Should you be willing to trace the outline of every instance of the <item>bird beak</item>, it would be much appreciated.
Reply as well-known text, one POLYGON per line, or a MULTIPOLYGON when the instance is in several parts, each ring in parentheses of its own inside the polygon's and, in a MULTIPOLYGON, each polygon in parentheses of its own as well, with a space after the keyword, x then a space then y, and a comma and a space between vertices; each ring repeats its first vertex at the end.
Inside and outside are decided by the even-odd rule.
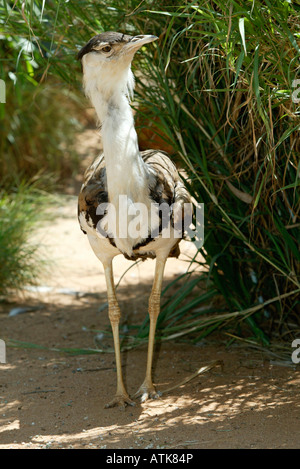
POLYGON ((140 35, 133 37, 131 41, 127 43, 124 49, 129 52, 134 52, 134 53, 141 47, 146 44, 154 41, 158 39, 158 37, 153 35, 140 35))

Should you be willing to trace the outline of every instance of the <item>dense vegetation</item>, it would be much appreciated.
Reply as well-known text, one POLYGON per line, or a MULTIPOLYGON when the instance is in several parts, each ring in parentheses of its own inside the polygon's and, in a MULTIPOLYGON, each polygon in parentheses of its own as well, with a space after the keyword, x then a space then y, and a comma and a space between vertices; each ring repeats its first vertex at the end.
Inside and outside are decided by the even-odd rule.
MULTIPOLYGON (((191 333, 195 341, 216 329, 230 327, 233 334, 251 336, 266 344, 273 333, 289 338, 299 327, 299 158, 300 150, 299 127, 299 104, 300 8, 296 2, 276 0, 239 1, 206 0, 199 2, 136 1, 78 1, 74 2, 48 1, 9 2, 2 0, 0 10, 3 24, 1 72, 8 84, 9 95, 7 105, 1 105, 1 130, 0 169, 7 168, 7 154, 19 175, 26 147, 26 176, 35 174, 38 169, 64 175, 66 161, 60 153, 58 159, 39 157, 41 145, 46 155, 56 155, 55 146, 65 148, 60 118, 68 128, 70 118, 75 120, 75 115, 61 113, 61 106, 50 108, 56 102, 51 93, 66 94, 70 102, 76 101, 80 89, 79 66, 75 59, 75 52, 94 34, 104 30, 121 30, 130 34, 157 34, 160 40, 140 53, 139 66, 143 73, 138 83, 137 119, 141 136, 146 135, 151 144, 166 147, 186 173, 190 190, 196 201, 205 202, 205 243, 201 252, 205 259, 206 270, 200 277, 190 274, 198 263, 193 261, 176 296, 166 302, 159 320, 163 335, 173 336, 191 333), (25 123, 29 130, 26 136, 27 147, 19 139, 25 123)), ((139 337, 146 335, 146 323, 139 329, 139 337)), ((72 158, 67 154, 68 168, 72 158)))

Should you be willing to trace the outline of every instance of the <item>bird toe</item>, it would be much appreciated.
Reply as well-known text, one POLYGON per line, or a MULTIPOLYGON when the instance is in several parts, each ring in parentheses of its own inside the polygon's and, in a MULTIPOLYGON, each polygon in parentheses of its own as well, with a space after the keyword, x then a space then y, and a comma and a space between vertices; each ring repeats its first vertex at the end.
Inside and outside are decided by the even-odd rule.
POLYGON ((141 402, 143 403, 150 399, 159 399, 161 396, 161 392, 152 391, 150 392, 144 392, 141 396, 141 402))
POLYGON ((140 397, 142 403, 146 402, 149 399, 158 399, 160 398, 162 394, 160 391, 156 391, 155 387, 153 385, 149 386, 143 384, 135 394, 134 397, 140 397))
POLYGON ((135 402, 130 399, 129 396, 115 396, 115 398, 105 405, 105 408, 119 407, 125 409, 128 405, 133 406, 135 406, 135 402))

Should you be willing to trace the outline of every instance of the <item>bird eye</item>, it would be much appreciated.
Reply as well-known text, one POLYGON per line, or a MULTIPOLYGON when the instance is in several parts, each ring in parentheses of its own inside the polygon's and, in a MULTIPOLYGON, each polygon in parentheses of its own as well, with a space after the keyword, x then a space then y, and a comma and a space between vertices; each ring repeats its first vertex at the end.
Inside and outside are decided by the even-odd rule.
POLYGON ((101 50, 106 53, 109 53, 111 51, 112 47, 110 46, 106 46, 101 49, 101 50))

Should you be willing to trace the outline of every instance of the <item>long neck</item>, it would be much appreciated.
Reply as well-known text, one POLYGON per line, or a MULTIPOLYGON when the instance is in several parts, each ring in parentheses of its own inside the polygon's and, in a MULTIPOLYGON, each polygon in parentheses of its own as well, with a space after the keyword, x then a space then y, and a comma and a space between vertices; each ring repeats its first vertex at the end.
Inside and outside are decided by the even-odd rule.
POLYGON ((123 92, 117 92, 108 98, 102 95, 99 92, 91 96, 93 103, 102 126, 101 130, 107 177, 108 191, 110 201, 114 201, 120 195, 127 195, 134 202, 143 202, 147 195, 145 191, 148 187, 147 181, 149 176, 147 167, 142 159, 139 151, 137 134, 134 125, 134 121, 132 111, 127 98, 123 92))
POLYGON ((149 188, 155 181, 155 175, 144 162, 139 151, 137 135, 135 129, 132 111, 128 101, 124 87, 114 87, 114 92, 108 92, 109 86, 104 87, 103 81, 97 87, 97 78, 88 81, 89 87, 84 87, 94 106, 101 124, 102 141, 106 167, 108 195, 110 206, 107 214, 108 220, 116 220, 116 226, 111 232, 117 246, 121 251, 131 255, 133 247, 148 236, 150 221, 148 215, 151 208, 151 200, 149 194, 149 188), (134 217, 135 209, 139 206, 148 209, 141 211, 139 226, 143 228, 141 233, 127 231, 134 217), (120 215, 126 214, 126 221, 120 215), (106 89, 106 94, 102 89, 106 89), (124 227, 126 231, 124 236, 124 227))

